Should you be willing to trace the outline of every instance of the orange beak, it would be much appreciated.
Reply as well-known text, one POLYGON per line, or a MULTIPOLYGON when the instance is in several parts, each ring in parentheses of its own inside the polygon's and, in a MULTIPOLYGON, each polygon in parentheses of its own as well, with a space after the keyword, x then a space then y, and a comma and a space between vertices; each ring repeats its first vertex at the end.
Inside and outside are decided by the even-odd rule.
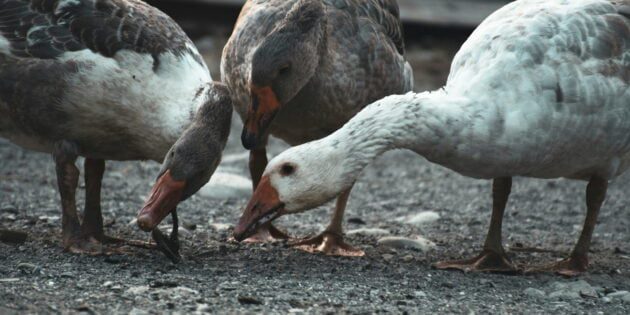
POLYGON ((282 215, 284 211, 284 204, 280 202, 278 192, 271 186, 269 178, 265 175, 261 180, 257 188, 242 215, 237 226, 234 231, 233 236, 239 242, 254 234, 260 226, 270 222, 282 215))
POLYGON ((175 209, 180 201, 186 184, 185 181, 177 181, 173 179, 169 170, 157 180, 152 190, 151 195, 138 215, 137 221, 138 226, 143 230, 148 232, 154 230, 162 221, 166 217, 175 209))
POLYGON ((280 102, 271 87, 264 87, 260 88, 255 86, 251 86, 251 93, 252 103, 248 111, 242 135, 242 142, 244 147, 249 150, 253 149, 259 146, 266 135, 268 127, 269 127, 280 107, 280 102))

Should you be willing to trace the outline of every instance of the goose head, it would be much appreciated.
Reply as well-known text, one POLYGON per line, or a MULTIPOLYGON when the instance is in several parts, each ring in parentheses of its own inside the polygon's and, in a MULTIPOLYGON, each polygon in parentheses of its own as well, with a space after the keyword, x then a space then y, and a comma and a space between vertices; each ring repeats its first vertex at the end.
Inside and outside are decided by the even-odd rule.
POLYGON ((166 155, 156 181, 150 195, 138 216, 138 224, 144 231, 151 231, 183 201, 189 198, 208 182, 218 165, 229 133, 232 110, 232 102, 227 87, 218 83, 214 83, 208 93, 208 99, 199 109, 190 125, 170 149, 166 155))
POLYGON ((355 181, 355 177, 347 172, 346 163, 343 152, 329 145, 324 145, 321 140, 291 148, 270 161, 264 172, 262 177, 237 226, 234 231, 234 237, 238 241, 248 238, 261 225, 269 222, 283 215, 297 213, 315 208, 335 198, 342 192, 350 188, 355 181))
POLYGON ((296 96, 314 75, 319 64, 324 33, 325 8, 320 1, 307 1, 303 0, 297 2, 280 25, 266 37, 253 54, 252 58, 249 88, 251 99, 242 135, 242 142, 245 148, 252 149, 258 147, 266 136, 268 129, 279 110, 296 96))

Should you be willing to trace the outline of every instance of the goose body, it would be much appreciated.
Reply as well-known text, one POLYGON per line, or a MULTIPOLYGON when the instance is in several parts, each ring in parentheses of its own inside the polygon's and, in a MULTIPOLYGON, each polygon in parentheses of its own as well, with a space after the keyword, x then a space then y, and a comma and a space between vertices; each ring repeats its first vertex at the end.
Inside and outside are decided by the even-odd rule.
MULTIPOLYGON (((399 9, 395 0, 325 0, 317 1, 295 0, 250 0, 244 6, 233 33, 224 49, 222 61, 222 79, 233 94, 234 106, 244 123, 242 138, 243 144, 250 151, 250 170, 255 188, 267 162, 265 147, 269 133, 292 145, 297 145, 327 136, 341 127, 365 106, 388 95, 410 92, 414 83, 412 69, 404 57, 403 27, 399 17, 399 9)), ((340 240, 343 214, 350 189, 339 198, 328 233, 340 240)), ((330 254, 348 254, 348 246, 341 244, 345 249, 337 251, 338 243, 329 247, 320 245, 317 239, 312 240, 313 249, 330 254)), ((271 227, 271 233, 286 237, 271 227)), ((357 250, 353 254, 363 254, 357 250)))
POLYGON ((550 268, 571 275, 585 270, 588 263, 586 255, 598 212, 604 198, 608 182, 628 169, 630 158, 630 2, 599 0, 519 0, 507 5, 487 18, 470 37, 455 57, 447 84, 441 90, 387 97, 367 107, 336 132, 326 138, 289 149, 270 162, 263 175, 264 186, 254 195, 237 230, 237 234, 262 219, 255 213, 262 213, 264 220, 313 208, 329 200, 353 184, 364 167, 383 152, 394 149, 411 149, 431 161, 471 177, 494 180, 492 222, 484 250, 480 256, 471 260, 441 263, 438 267, 471 270, 514 271, 501 246, 501 221, 510 191, 512 176, 547 178, 563 177, 588 180, 587 197, 588 214, 583 232, 570 258, 550 268), (270 205, 253 213, 250 209, 255 204, 270 205))
POLYGON ((101 248, 92 246, 114 240, 104 236, 100 203, 101 180, 105 169, 105 160, 151 160, 162 162, 169 151, 159 183, 172 184, 151 199, 153 208, 167 209, 152 218, 160 221, 182 200, 187 198, 209 180, 217 165, 227 138, 232 110, 227 89, 220 84, 212 82, 210 74, 200 54, 180 27, 165 14, 139 0, 0 0, 0 135, 25 148, 53 154, 55 161, 63 212, 63 241, 65 249, 74 252, 98 252, 101 248), (78 221, 75 197, 79 173, 75 163, 78 155, 85 157, 86 204, 83 224, 78 221), (187 164, 176 162, 186 158, 187 164), (197 148, 197 153, 192 155, 192 148, 197 148))
POLYGON ((116 160, 150 159, 161 162, 164 155, 191 121, 198 108, 207 101, 211 78, 206 66, 193 44, 175 22, 156 9, 136 0, 26 1, 6 0, 0 2, 0 135, 26 148, 51 153, 56 143, 65 141, 74 143, 79 155, 101 159, 116 160))
MULTIPOLYGON (((411 67, 404 58, 404 46, 398 8, 395 0, 378 1, 372 0, 349 0, 335 1, 323 0, 325 25, 324 46, 319 53, 318 47, 308 47, 321 57, 315 71, 296 95, 285 104, 274 119, 268 132, 294 146, 324 137, 337 130, 365 106, 387 95, 404 93, 413 89, 413 75, 411 67)), ((285 16, 298 9, 305 1, 291 0, 250 0, 245 5, 235 26, 232 36, 225 47, 222 62, 222 79, 234 95, 234 108, 245 122, 251 103, 251 77, 253 56, 269 35, 287 23, 285 16)))

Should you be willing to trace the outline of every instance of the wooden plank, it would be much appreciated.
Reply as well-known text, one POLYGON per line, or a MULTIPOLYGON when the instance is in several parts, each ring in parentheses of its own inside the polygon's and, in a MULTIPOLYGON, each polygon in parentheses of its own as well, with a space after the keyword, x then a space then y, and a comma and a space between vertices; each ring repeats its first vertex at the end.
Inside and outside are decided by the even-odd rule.
MULTIPOLYGON (((419 23, 432 25, 458 27, 475 27, 485 19, 490 14, 510 1, 511 0, 398 0, 400 8, 402 20, 406 23, 419 23)), ((180 4, 184 2, 213 5, 238 6, 242 6, 247 0, 161 0, 167 2, 176 2, 180 4)))

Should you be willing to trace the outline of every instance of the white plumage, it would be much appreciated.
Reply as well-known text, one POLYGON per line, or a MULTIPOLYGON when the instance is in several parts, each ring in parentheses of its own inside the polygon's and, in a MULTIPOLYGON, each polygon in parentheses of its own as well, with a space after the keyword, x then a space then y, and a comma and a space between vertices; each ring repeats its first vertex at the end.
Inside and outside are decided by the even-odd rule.
POLYGON ((599 208, 606 192, 607 182, 625 171, 630 163, 630 1, 588 0, 520 0, 507 5, 487 18, 471 36, 455 57, 447 84, 438 91, 387 97, 367 107, 338 131, 326 138, 290 149, 271 161, 265 171, 270 187, 278 192, 278 202, 284 206, 278 213, 298 212, 315 207, 331 199, 354 183, 363 168, 378 155, 393 149, 410 149, 430 160, 465 175, 477 178, 495 179, 493 223, 484 251, 477 259, 440 265, 447 268, 478 269, 489 259, 508 270, 500 239, 500 224, 511 186, 511 176, 523 176, 545 178, 565 177, 590 180, 587 195, 588 214, 584 231, 571 258, 553 268, 568 275, 585 270, 587 264, 586 253, 599 208), (296 171, 289 176, 283 175, 281 169, 291 164, 296 171))

